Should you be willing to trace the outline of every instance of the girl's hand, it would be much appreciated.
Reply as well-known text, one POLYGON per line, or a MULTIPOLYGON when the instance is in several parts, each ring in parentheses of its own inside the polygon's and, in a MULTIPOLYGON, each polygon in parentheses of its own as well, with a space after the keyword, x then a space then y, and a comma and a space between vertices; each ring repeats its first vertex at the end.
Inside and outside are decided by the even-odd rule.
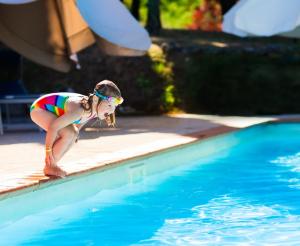
POLYGON ((104 114, 105 120, 106 122, 109 127, 113 126, 112 125, 112 123, 110 117, 107 113, 104 114))

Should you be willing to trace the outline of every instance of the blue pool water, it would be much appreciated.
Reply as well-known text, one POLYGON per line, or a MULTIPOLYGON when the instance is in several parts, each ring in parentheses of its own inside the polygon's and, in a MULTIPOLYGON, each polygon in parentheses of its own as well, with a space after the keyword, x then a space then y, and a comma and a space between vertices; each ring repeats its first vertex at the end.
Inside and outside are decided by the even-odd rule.
POLYGON ((59 184, 5 199, 0 202, 0 245, 152 245, 296 245, 300 245, 300 124, 288 123, 286 124, 265 124, 222 136, 174 150, 129 162, 119 167, 96 173, 59 184))

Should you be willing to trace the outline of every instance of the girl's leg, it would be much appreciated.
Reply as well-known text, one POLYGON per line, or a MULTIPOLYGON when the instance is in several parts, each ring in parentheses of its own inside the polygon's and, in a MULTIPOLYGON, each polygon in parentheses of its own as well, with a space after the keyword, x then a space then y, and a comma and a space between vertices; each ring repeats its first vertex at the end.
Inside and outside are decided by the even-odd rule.
POLYGON ((78 135, 78 129, 73 125, 69 125, 71 126, 66 127, 58 132, 60 137, 55 141, 53 148, 53 155, 56 162, 58 162, 71 147, 75 142, 78 135))
MULTIPOLYGON (((75 141, 76 137, 75 136, 75 131, 72 131, 72 126, 69 126, 59 131, 59 136, 56 140, 53 145, 53 156, 56 164, 62 157, 68 151, 75 141)), ((45 165, 44 171, 45 175, 52 175, 62 177, 66 176, 67 173, 64 170, 57 166, 54 167, 45 165)))
MULTIPOLYGON (((74 142, 77 136, 76 135, 77 132, 74 130, 73 132, 73 126, 69 126, 59 131, 58 136, 56 140, 53 145, 53 156, 56 162, 61 159, 63 155, 64 155, 74 142)), ((52 113, 42 109, 36 108, 31 113, 31 119, 38 125, 46 131, 47 131, 49 127, 57 117, 52 113)), ((64 170, 55 165, 56 166, 45 166, 44 171, 45 174, 48 175, 61 176, 65 176, 66 174, 64 170)))

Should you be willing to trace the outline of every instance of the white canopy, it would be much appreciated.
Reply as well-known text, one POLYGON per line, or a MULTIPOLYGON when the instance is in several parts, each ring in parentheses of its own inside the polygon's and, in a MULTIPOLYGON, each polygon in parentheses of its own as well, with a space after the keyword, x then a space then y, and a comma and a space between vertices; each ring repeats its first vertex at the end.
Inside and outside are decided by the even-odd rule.
POLYGON ((35 0, 0 0, 0 3, 7 4, 23 4, 30 3, 34 1, 37 1, 35 0))
MULTIPOLYGON (((242 37, 249 36, 270 36, 289 32, 293 32, 300 24, 300 0, 294 0, 284 1, 280 0, 240 0, 234 7, 230 9, 224 17, 223 28, 223 32, 231 33, 242 37)), ((283 34, 286 36, 293 36, 293 34, 283 34)))
POLYGON ((250 35, 246 32, 237 28, 235 24, 235 21, 237 13, 239 10, 248 0, 240 0, 224 15, 222 28, 224 32, 236 35, 241 37, 245 37, 250 35))
POLYGON ((286 32, 290 31, 296 28, 300 23, 300 0, 290 0, 286 1, 280 0, 249 0, 244 3, 237 13, 235 23, 238 28, 246 32, 251 33, 258 36, 270 36, 275 35, 279 33, 286 32))
POLYGON ((76 4, 76 0, 39 0, 35 1, 23 0, 0 0, 0 40, 4 44, 29 59, 38 63, 62 72, 68 72, 74 62, 69 59, 74 57, 76 53, 95 43, 96 43, 104 54, 118 56, 140 56, 145 54, 151 44, 149 35, 146 31, 131 15, 119 0, 78 0, 77 2, 81 9, 79 10, 76 4), (90 21, 91 26, 85 21, 80 11, 84 14, 85 19, 90 21), (4 2, 17 4, 1 4, 4 2))
POLYGON ((144 51, 148 50, 151 44, 151 41, 148 33, 131 14, 125 6, 118 0, 77 0, 77 5, 81 14, 92 30, 97 34, 112 43, 123 47, 131 49, 144 51))

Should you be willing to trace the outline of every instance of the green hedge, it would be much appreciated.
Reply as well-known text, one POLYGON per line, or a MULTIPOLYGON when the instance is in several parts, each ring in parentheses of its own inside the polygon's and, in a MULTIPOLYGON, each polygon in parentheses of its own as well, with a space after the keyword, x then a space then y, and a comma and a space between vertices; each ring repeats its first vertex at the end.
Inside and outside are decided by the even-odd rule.
MULTIPOLYGON (((257 40, 237 39, 230 36, 185 31, 185 32, 168 33, 154 41, 159 45, 150 50, 148 55, 141 57, 111 57, 100 55, 97 46, 92 46, 79 54, 82 70, 73 69, 69 74, 59 73, 31 62, 25 59, 24 64, 24 80, 26 87, 30 93, 44 93, 56 91, 62 91, 69 87, 77 92, 85 94, 89 93, 96 82, 106 78, 117 82, 125 99, 124 105, 135 109, 136 113, 154 114, 167 112, 179 109, 191 113, 224 114, 248 115, 255 114, 269 114, 300 113, 300 50, 297 43, 284 39, 261 39, 257 40), (224 43, 228 46, 222 48, 214 46, 215 42, 224 43)), ((0 79, 6 74, 1 73, 0 79)))
POLYGON ((267 114, 300 113, 300 58, 292 54, 257 54, 241 52, 227 52, 225 53, 207 54, 203 53, 194 55, 184 62, 184 69, 179 69, 184 71, 183 82, 177 80, 177 90, 181 91, 182 107, 188 112, 229 114, 267 114))

